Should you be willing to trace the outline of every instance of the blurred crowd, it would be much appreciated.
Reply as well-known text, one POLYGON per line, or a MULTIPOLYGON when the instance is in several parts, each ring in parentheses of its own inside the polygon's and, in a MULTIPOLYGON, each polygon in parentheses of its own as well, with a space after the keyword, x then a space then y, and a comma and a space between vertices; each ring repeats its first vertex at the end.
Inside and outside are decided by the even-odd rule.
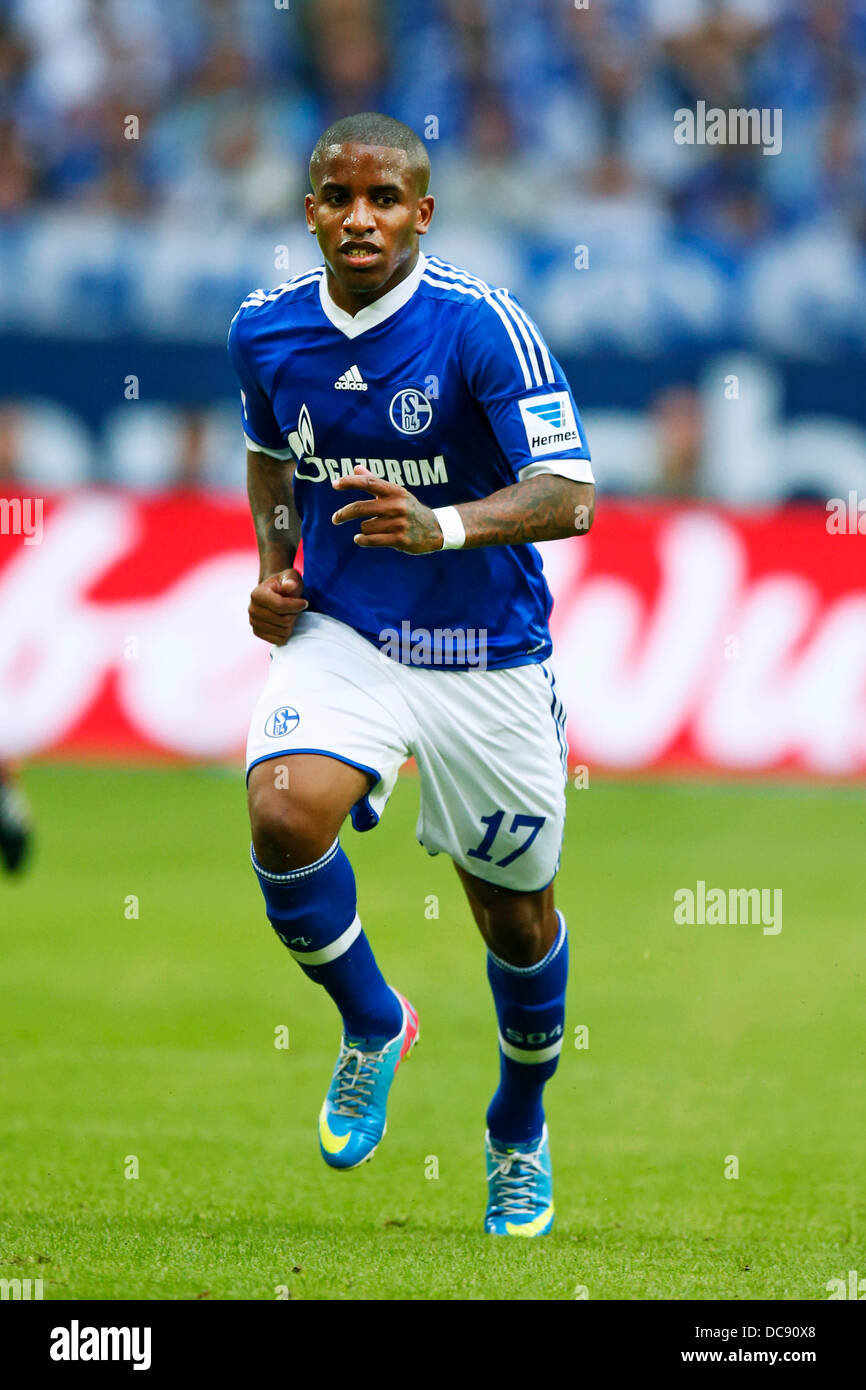
MULTIPOLYGON (((866 347, 866 0, 0 0, 0 331, 118 333, 219 340, 243 293, 305 268, 312 254, 300 222, 308 153, 324 125, 349 111, 380 109, 406 120, 429 142, 438 207, 429 247, 521 295, 561 354, 612 350, 643 357, 702 343, 827 358, 866 347), (766 154, 759 145, 681 145, 674 140, 674 112, 700 103, 719 108, 764 108, 782 113, 782 153, 766 154)), ((690 409, 676 395, 661 406, 677 437, 691 438, 690 409)))
POLYGON ((862 238, 866 63, 866 6, 859 0, 552 0, 4 0, 0 7, 0 214, 7 219, 33 208, 64 204, 143 215, 266 220, 291 214, 304 187, 304 157, 325 123, 350 110, 382 109, 405 119, 437 144, 437 172, 459 196, 445 214, 463 218, 467 199, 506 229, 531 229, 540 215, 567 230, 587 202, 613 203, 641 225, 670 215, 686 235, 726 259, 770 234, 826 212, 862 238), (709 106, 782 108, 785 141, 797 149, 796 161, 741 146, 685 151, 673 142, 671 112, 702 100, 709 106), (135 114, 140 136, 130 140, 125 120, 135 114))

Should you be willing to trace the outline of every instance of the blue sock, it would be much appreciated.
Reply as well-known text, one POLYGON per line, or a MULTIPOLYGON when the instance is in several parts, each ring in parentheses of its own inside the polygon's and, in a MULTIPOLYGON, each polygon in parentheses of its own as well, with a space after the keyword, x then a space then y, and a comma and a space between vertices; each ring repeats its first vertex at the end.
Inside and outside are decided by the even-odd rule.
POLYGON ((384 1041, 395 1037, 402 1026, 403 1017, 400 1003, 380 972, 358 917, 355 878, 348 859, 337 840, 317 862, 280 875, 261 868, 251 847, 251 857, 265 900, 268 917, 275 931, 309 978, 324 987, 341 1013, 346 1037, 354 1041, 384 1041))
POLYGON ((543 1088, 556 1069, 563 1040, 566 983, 568 967, 568 936, 564 917, 557 911, 559 928, 556 939, 544 959, 530 967, 519 968, 506 963, 488 951, 488 976, 493 994, 499 1026, 500 1060, 500 1083, 487 1111, 487 1124, 492 1138, 503 1144, 525 1143, 541 1137, 544 1125, 543 1088))

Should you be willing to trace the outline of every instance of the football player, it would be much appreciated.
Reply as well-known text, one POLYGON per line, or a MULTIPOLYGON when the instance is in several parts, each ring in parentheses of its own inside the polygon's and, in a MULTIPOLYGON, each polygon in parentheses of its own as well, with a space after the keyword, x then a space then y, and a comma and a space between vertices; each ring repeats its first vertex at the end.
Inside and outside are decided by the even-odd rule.
POLYGON ((408 126, 376 112, 338 120, 320 137, 312 156, 305 216, 324 263, 245 299, 230 326, 229 350, 241 390, 250 500, 262 565, 248 608, 253 632, 272 646, 270 673, 252 718, 247 755, 253 862, 272 926, 305 973, 331 996, 343 1020, 340 1053, 318 1122, 322 1157, 332 1168, 354 1168, 371 1157, 384 1134, 389 1086, 419 1034, 416 1010, 383 977, 358 913, 354 872, 339 837, 346 816, 363 832, 382 817, 402 763, 414 755, 421 780, 417 837, 428 853, 451 856, 487 949, 487 969, 498 1025, 501 1076, 487 1114, 488 1233, 537 1237, 551 1230, 554 1213, 550 1152, 542 1098, 562 1047, 568 948, 566 923, 553 898, 563 832, 566 770, 565 718, 550 663, 549 594, 535 542, 584 534, 593 520, 594 482, 586 441, 568 382, 533 321, 509 292, 420 249, 434 213, 427 148, 408 126), (293 566, 303 541, 303 578, 293 566))

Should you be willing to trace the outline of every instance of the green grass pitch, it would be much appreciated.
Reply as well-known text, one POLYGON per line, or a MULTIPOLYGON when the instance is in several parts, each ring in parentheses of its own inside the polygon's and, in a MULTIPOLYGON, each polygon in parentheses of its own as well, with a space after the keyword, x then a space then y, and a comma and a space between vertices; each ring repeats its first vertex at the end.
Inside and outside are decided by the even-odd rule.
POLYGON ((0 1153, 0 1278, 42 1278, 45 1299, 260 1299, 548 1299, 827 1298, 826 1282, 854 1268, 866 1276, 864 1074, 863 791, 603 781, 571 794, 558 899, 571 925, 571 970, 565 1048, 547 1099, 558 1212, 552 1237, 528 1242, 485 1237, 482 1134, 498 1062, 484 954, 449 861, 427 856, 414 841, 417 782, 402 778, 379 829, 343 837, 358 873, 361 913, 386 974, 420 1009, 421 1043, 394 1083, 386 1138, 372 1163, 347 1175, 326 1170, 317 1151, 316 1118, 337 1050, 339 1026, 327 997, 306 980, 270 930, 249 864, 242 778, 204 770, 110 770, 46 765, 29 769, 25 782, 39 819, 39 849, 30 874, 20 882, 0 880, 3 1137, 0 1153), (711 886, 782 888, 784 929, 773 937, 756 926, 676 926, 672 893, 701 879, 711 886), (578 1026, 588 1028, 588 1049, 574 1046, 578 1026), (274 1046, 279 1028, 288 1028, 289 1049, 274 1046))

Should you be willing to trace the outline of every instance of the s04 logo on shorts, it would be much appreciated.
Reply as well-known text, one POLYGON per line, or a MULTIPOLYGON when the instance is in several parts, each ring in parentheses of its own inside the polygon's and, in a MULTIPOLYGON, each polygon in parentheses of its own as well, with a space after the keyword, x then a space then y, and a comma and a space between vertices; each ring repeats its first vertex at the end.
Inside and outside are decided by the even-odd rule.
POLYGON ((294 731, 299 722, 299 714, 295 708, 284 706, 275 710, 269 717, 265 725, 265 734, 271 738, 282 738, 294 731))

